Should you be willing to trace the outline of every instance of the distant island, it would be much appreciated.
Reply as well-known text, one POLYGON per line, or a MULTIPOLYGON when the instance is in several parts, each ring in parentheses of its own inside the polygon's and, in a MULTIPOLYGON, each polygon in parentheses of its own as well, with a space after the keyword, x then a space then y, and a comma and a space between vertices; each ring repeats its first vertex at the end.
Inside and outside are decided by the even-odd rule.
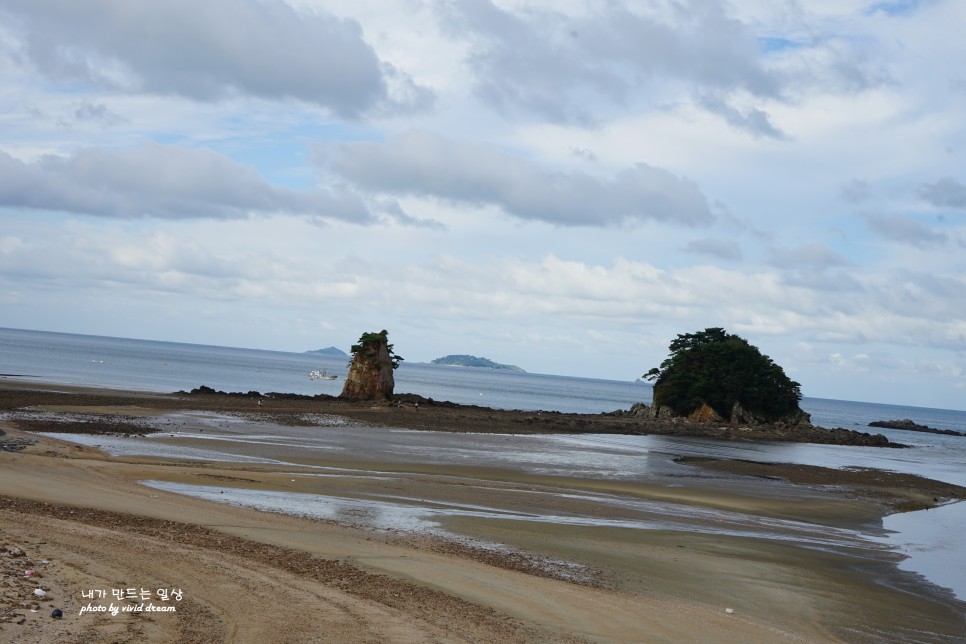
POLYGON ((305 351, 306 354, 319 355, 341 358, 349 358, 349 354, 333 346, 328 348, 305 351))
POLYGON ((524 372, 524 370, 517 366, 497 363, 485 358, 469 355, 448 355, 443 357, 432 360, 432 364, 469 367, 497 369, 524 372))

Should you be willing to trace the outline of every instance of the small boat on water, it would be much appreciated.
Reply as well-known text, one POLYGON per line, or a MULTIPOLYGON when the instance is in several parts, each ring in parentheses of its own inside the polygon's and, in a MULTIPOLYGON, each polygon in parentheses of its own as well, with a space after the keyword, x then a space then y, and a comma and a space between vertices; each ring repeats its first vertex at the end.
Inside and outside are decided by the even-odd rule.
POLYGON ((326 370, 314 370, 309 373, 309 379, 314 380, 333 380, 337 379, 337 375, 332 374, 328 374, 326 370))

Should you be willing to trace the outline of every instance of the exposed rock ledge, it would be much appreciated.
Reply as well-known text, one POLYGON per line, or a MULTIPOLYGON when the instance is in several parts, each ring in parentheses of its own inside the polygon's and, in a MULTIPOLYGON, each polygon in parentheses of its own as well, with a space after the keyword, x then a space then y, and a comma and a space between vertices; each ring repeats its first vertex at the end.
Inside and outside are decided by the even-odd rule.
POLYGON ((966 433, 959 432, 952 430, 937 429, 924 425, 920 425, 909 419, 902 420, 874 421, 869 423, 869 427, 875 427, 899 430, 958 436, 966 436, 966 433))
MULTIPOLYGON (((803 412, 772 422, 766 422, 747 412, 737 402, 732 410, 730 421, 725 420, 707 405, 703 405, 687 417, 675 416, 673 411, 664 406, 651 406, 637 402, 629 411, 624 413, 664 424, 679 425, 683 431, 673 433, 696 435, 727 439, 798 442, 862 446, 893 447, 899 448, 908 446, 890 441, 883 434, 871 434, 843 428, 821 428, 811 424, 809 415, 803 412)), ((670 433, 666 432, 648 432, 653 433, 670 433)))

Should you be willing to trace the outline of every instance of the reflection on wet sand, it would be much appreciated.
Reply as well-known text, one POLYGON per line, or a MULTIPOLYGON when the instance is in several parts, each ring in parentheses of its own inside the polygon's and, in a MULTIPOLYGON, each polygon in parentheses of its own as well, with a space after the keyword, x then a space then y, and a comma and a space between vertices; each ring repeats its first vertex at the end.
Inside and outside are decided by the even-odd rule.
POLYGON ((196 413, 154 419, 160 432, 140 437, 66 435, 62 438, 101 448, 138 468, 125 475, 157 490, 358 527, 380 538, 432 538, 536 556, 569 568, 575 581, 590 579, 618 592, 688 598, 708 605, 727 606, 772 624, 794 627, 821 639, 830 633, 888 634, 895 639, 930 629, 949 634, 961 604, 937 597, 914 576, 896 571, 897 554, 880 539, 882 509, 837 489, 792 485, 773 478, 753 478, 681 464, 679 454, 776 453, 782 446, 741 446, 648 437, 445 434, 353 425, 328 418, 310 419, 320 424, 309 426, 279 425, 236 416, 196 413), (802 622, 803 614, 813 615, 808 623, 828 624, 831 631, 814 630, 802 622), (208 461, 208 465, 182 466, 183 460, 208 461))

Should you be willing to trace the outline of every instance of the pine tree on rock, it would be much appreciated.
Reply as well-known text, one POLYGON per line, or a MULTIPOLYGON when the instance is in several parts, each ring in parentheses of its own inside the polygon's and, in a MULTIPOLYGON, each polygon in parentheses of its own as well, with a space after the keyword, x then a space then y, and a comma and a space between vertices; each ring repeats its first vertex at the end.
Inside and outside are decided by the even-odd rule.
POLYGON ((403 358, 394 354, 392 345, 388 343, 388 332, 384 330, 377 333, 371 332, 363 333, 358 342, 351 347, 352 362, 340 397, 353 400, 391 400, 393 396, 394 384, 393 372, 399 365, 403 358))

